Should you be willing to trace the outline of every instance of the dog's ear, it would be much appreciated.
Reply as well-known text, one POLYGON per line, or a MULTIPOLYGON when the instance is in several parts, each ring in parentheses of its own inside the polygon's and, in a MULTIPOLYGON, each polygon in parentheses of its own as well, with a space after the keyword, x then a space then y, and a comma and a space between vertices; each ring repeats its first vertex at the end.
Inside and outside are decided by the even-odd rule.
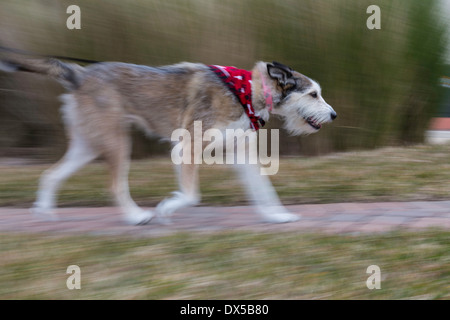
POLYGON ((283 64, 276 61, 272 61, 273 65, 279 68, 283 69, 287 72, 292 72, 293 70, 292 68, 288 67, 289 66, 283 64))
POLYGON ((277 80, 281 87, 284 87, 292 82, 295 84, 295 80, 291 79, 293 75, 292 74, 292 69, 280 63, 274 61, 273 64, 268 63, 267 66, 267 70, 270 77, 277 80))

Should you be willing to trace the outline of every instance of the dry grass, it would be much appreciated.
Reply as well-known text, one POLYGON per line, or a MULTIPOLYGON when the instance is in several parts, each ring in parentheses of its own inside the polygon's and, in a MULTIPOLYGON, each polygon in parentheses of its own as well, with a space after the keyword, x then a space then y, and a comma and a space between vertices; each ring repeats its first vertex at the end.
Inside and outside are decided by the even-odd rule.
MULTIPOLYGON (((417 146, 406 148, 385 148, 372 151, 343 153, 320 157, 290 157, 281 159, 279 173, 271 178, 283 202, 287 204, 349 202, 428 200, 449 200, 450 180, 450 146, 417 146)), ((178 188, 169 157, 133 161, 130 176, 131 194, 139 204, 150 206, 154 205, 178 188)), ((61 206, 99 206, 111 204, 108 188, 109 177, 102 163, 95 163, 87 167, 69 180, 62 188, 59 202, 61 206)), ((0 206, 29 206, 34 200, 39 176, 49 165, 20 165, 16 166, 0 166, 0 206)), ((231 168, 217 165, 213 166, 204 165, 200 171, 201 177, 202 201, 204 205, 233 205, 246 203, 245 193, 231 168)))
POLYGON ((380 235, 364 236, 337 236, 290 233, 272 234, 239 233, 193 234, 180 234, 168 237, 146 239, 95 237, 48 237, 40 235, 20 235, 6 234, 0 235, 0 298, 5 299, 419 299, 450 299, 450 253, 448 241, 449 232, 432 230, 418 233, 406 233, 398 232, 380 235), (78 265, 81 270, 81 290, 68 290, 66 285, 68 265, 78 265), (369 276, 366 272, 369 265, 379 265, 381 272, 381 290, 369 290, 365 284, 369 276))
MULTIPOLYGON (((444 299, 450 298, 449 231, 428 230, 414 233, 397 231, 389 234, 350 236, 296 233, 266 234, 226 232, 210 234, 177 234, 172 236, 148 239, 97 237, 0 234, 0 298, 7 299, 444 299), (66 289, 67 267, 74 264, 80 266, 82 274, 82 290, 70 290, 66 289), (381 268, 382 276, 381 290, 370 290, 366 288, 367 267, 374 264, 381 268)), ((272 178, 284 203, 434 199, 448 199, 450 175, 447 146, 419 146, 412 148, 389 148, 372 151, 338 154, 315 158, 282 158, 280 173, 272 178)), ((141 203, 155 203, 176 188, 171 163, 164 158, 134 162, 130 176, 133 196, 141 203)), ((86 168, 65 185, 60 197, 62 205, 102 205, 110 202, 106 186, 107 173, 99 162, 86 168)), ((47 166, 42 165, 0 166, 0 201, 2 205, 28 206, 33 200, 38 176, 47 166)), ((244 202, 245 196, 227 167, 206 167, 202 170, 204 202, 213 205, 229 205, 244 202)))

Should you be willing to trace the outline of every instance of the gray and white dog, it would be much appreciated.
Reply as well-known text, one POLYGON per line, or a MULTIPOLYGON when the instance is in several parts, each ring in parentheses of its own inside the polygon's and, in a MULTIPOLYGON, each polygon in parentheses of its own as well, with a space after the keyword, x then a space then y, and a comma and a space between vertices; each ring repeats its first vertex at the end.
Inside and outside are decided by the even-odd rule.
MULTIPOLYGON (((249 129, 251 125, 248 115, 237 97, 209 66, 197 63, 183 63, 160 67, 153 67, 114 62, 105 62, 82 66, 53 59, 13 59, 0 61, 0 69, 4 71, 25 71, 49 75, 58 81, 69 91, 61 96, 63 117, 70 140, 67 152, 58 163, 42 175, 36 201, 32 210, 36 214, 47 218, 56 219, 54 211, 58 189, 65 180, 85 165, 100 156, 104 158, 111 172, 111 190, 114 198, 124 215, 124 220, 130 224, 147 224, 154 216, 154 212, 140 209, 129 195, 128 174, 130 163, 130 142, 129 129, 132 124, 151 134, 168 139, 177 127, 192 130, 194 121, 202 121, 202 130, 214 128, 221 130, 228 128, 249 129)), ((316 133, 323 123, 330 122, 336 118, 336 113, 321 96, 321 88, 317 82, 279 63, 257 62, 251 72, 251 96, 253 111, 260 119, 267 121, 271 114, 282 118, 286 129, 293 135, 316 133)), ((268 177, 260 174, 258 165, 247 164, 236 166, 242 180, 256 209, 266 221, 278 223, 297 221, 299 216, 288 212, 281 203, 268 177)), ((200 197, 198 185, 198 164, 182 164, 178 168, 179 190, 156 207, 156 215, 165 217, 182 207, 198 204, 200 197)))

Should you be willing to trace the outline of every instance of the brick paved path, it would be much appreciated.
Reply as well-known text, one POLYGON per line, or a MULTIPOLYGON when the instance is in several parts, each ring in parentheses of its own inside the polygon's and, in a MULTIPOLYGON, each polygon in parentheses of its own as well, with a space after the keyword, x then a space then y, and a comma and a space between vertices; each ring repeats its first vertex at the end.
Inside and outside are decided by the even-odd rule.
POLYGON ((208 232, 226 230, 249 230, 261 232, 268 231, 274 232, 287 231, 309 232, 320 231, 331 233, 373 233, 384 232, 398 228, 403 228, 414 230, 431 227, 440 227, 450 230, 450 201, 441 201, 437 202, 411 202, 371 203, 350 203, 303 205, 287 206, 290 211, 301 215, 302 219, 298 222, 285 224, 270 224, 261 222, 258 215, 254 213, 251 207, 198 207, 181 210, 173 215, 172 224, 168 225, 162 225, 153 220, 150 224, 143 226, 127 226, 122 223, 121 216, 116 208, 107 207, 95 208, 61 208, 57 210, 60 220, 55 222, 40 221, 30 214, 27 209, 13 208, 0 208, 0 232, 52 233, 108 235, 160 236, 180 232, 208 232))

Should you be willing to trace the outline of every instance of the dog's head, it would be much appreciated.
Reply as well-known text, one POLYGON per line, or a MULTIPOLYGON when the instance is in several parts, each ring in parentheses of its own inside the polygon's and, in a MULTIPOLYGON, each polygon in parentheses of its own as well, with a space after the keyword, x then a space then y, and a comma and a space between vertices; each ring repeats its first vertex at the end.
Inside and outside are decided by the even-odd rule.
POLYGON ((274 104, 272 113, 281 116, 284 120, 284 127, 293 135, 309 134, 317 132, 322 126, 322 124, 333 121, 338 116, 334 110, 323 98, 321 94, 321 87, 317 82, 294 70, 280 63, 275 62, 266 64, 267 72, 268 77, 269 77, 274 95, 274 104))

